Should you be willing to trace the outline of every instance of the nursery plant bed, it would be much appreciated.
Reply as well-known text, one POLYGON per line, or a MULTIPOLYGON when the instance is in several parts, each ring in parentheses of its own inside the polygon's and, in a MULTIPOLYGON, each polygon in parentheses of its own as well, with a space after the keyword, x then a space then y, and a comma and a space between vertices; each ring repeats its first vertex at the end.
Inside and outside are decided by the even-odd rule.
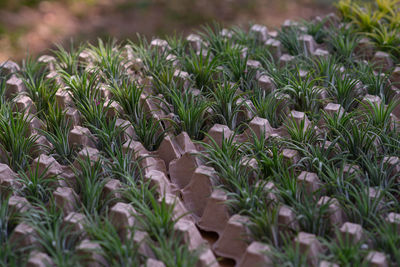
POLYGON ((399 204, 400 196, 400 128, 398 114, 399 103, 396 97, 400 42, 397 28, 399 3, 380 1, 364 10, 351 1, 339 1, 338 14, 303 22, 286 22, 276 33, 261 25, 252 25, 247 29, 236 27, 226 29, 219 25, 207 26, 195 35, 147 40, 142 38, 136 43, 99 42, 75 47, 68 51, 61 47, 38 59, 28 58, 19 64, 9 61, 0 66, 0 260, 1 266, 36 265, 41 258, 57 266, 241 266, 258 263, 267 266, 359 266, 364 264, 378 266, 398 266, 400 262, 399 204), (368 56, 358 47, 360 38, 369 38, 368 56), (366 11, 374 13, 370 22, 361 19, 366 11), (379 31, 389 31, 388 36, 379 31))

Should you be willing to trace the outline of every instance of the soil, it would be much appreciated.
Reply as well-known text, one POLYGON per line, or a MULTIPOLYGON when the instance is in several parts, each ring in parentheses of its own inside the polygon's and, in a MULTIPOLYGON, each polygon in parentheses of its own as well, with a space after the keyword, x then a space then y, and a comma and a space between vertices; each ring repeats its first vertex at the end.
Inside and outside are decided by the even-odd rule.
MULTIPOLYGON (((323 15, 333 11, 333 7, 327 3, 318 4, 311 0, 303 0, 299 1, 291 0, 221 0, 217 1, 209 0, 196 1, 186 0, 99 0, 90 1, 74 1, 70 3, 54 1, 50 2, 45 1, 34 7, 22 7, 16 11, 0 10, 0 62, 8 59, 19 60, 29 55, 36 55, 44 53, 48 48, 54 48, 55 43, 68 44, 72 38, 77 42, 94 40, 98 37, 105 38, 115 37, 120 40, 126 38, 135 39, 137 33, 147 37, 162 36, 176 32, 186 34, 198 30, 200 25, 217 21, 227 25, 246 25, 250 22, 261 23, 273 28, 279 25, 286 19, 310 18, 316 15, 323 15)), ((324 0, 328 2, 332 0, 324 0)))

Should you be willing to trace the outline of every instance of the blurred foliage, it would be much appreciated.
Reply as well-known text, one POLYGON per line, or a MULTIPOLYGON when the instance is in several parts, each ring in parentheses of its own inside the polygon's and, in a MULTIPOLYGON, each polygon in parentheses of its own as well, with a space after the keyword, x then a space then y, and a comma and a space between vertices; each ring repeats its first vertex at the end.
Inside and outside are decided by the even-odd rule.
POLYGON ((400 0, 385 0, 365 1, 341 0, 337 3, 337 7, 343 18, 347 22, 351 25, 356 33, 369 39, 377 49, 387 52, 396 57, 400 57, 400 0))
POLYGON ((24 6, 29 7, 35 7, 41 2, 47 1, 48 2, 59 2, 64 3, 83 2, 89 4, 94 4, 99 1, 97 0, 0 0, 0 8, 14 11, 24 6))

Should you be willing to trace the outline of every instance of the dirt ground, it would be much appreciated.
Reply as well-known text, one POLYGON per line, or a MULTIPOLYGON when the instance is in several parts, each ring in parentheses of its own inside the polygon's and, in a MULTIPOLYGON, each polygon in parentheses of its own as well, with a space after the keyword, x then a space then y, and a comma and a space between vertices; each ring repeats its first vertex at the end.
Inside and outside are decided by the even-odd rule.
POLYGON ((333 11, 332 0, 232 0, 136 0, 102 0, 78 1, 74 0, 70 2, 51 1, 51 2, 44 1, 34 7, 23 7, 11 12, 6 9, 0 10, 0 62, 8 59, 19 60, 27 55, 36 55, 44 53, 56 43, 67 45, 73 39, 77 42, 94 40, 98 37, 105 38, 114 37, 120 39, 136 39, 136 33, 150 37, 175 33, 184 34, 198 30, 200 25, 217 21, 227 25, 246 25, 250 22, 265 24, 271 28, 278 26, 286 19, 309 18, 318 15, 326 14, 333 11))

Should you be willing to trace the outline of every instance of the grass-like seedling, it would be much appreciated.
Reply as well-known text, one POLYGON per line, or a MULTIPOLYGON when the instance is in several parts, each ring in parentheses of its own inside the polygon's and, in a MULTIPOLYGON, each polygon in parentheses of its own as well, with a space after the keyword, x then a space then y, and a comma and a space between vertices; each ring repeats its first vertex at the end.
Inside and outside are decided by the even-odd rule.
POLYGON ((292 27, 285 28, 280 30, 278 35, 278 39, 289 53, 290 54, 294 56, 300 55, 306 52, 304 48, 298 39, 298 35, 299 31, 298 27, 294 26, 290 26, 292 27))
POLYGON ((71 128, 70 124, 67 120, 64 111, 56 105, 49 106, 48 113, 43 115, 47 128, 46 130, 40 129, 40 134, 41 132, 52 145, 44 148, 48 150, 48 153, 54 157, 58 161, 62 164, 66 164, 72 162, 75 156, 76 152, 75 148, 70 144, 69 139, 69 133, 71 128))
POLYGON ((240 113, 247 105, 242 97, 244 96, 244 93, 240 93, 237 83, 233 85, 226 81, 222 84, 218 84, 210 94, 210 97, 213 101, 211 107, 215 115, 215 119, 216 123, 227 125, 230 129, 235 130, 239 125, 238 117, 240 113))
POLYGON ((55 95, 58 88, 54 78, 47 78, 48 71, 43 63, 39 63, 32 59, 33 58, 28 58, 23 64, 23 66, 21 74, 24 84, 27 89, 27 93, 34 103, 39 117, 41 117, 48 112, 49 107, 50 103, 53 103, 55 99, 55 95))
MULTIPOLYGON (((11 61, 0 65, 0 266, 23 266, 27 260, 33 260, 35 250, 45 253, 56 266, 87 265, 85 254, 109 265, 144 266, 149 256, 169 266, 188 266, 215 260, 211 251, 202 251, 202 234, 193 225, 219 233, 218 245, 208 247, 219 256, 219 250, 245 240, 253 247, 269 245, 267 256, 275 265, 292 266, 320 265, 323 259, 342 266, 362 266, 370 264, 369 252, 383 252, 389 265, 399 266, 398 222, 394 221, 400 211, 399 168, 400 147, 399 106, 397 95, 400 15, 397 0, 378 0, 365 6, 354 1, 343 0, 338 2, 341 18, 331 15, 325 18, 285 24, 276 34, 259 25, 251 25, 251 30, 238 27, 225 28, 221 25, 206 26, 199 34, 186 39, 180 35, 149 41, 140 36, 138 43, 99 42, 65 49, 60 46, 52 52, 55 57, 29 58, 23 62, 21 69, 11 61), (232 232, 221 227, 237 227, 235 213, 249 222, 243 226, 243 239, 225 242, 232 232), (342 226, 344 222, 360 224, 364 235, 362 239, 344 236, 342 226), (14 236, 20 236, 26 244, 34 242, 34 246, 16 246, 14 236), (223 211, 210 220, 208 213, 216 208, 223 211), (122 203, 131 207, 131 215, 120 209, 122 203), (95 250, 83 252, 84 246, 94 246, 95 250), (227 197, 225 202, 215 202, 218 197, 227 197), (77 212, 78 220, 70 213, 77 212), (47 166, 55 158, 54 166, 47 166), (33 158, 42 160, 33 164, 33 158), (27 200, 31 206, 22 206, 27 200)), ((236 263, 240 265, 240 254, 235 252, 236 263)))
POLYGON ((0 261, 0 266, 15 266, 19 264, 24 264, 26 257, 21 256, 22 253, 27 250, 27 248, 19 247, 15 244, 9 242, 10 235, 16 223, 15 213, 13 213, 8 209, 9 198, 2 197, 0 200, 0 261))
POLYGON ((52 187, 54 186, 58 177, 52 175, 48 175, 48 171, 49 167, 42 171, 44 172, 39 172, 39 168, 40 160, 38 160, 36 164, 32 167, 27 165, 27 171, 19 171, 19 177, 18 181, 22 184, 21 195, 28 199, 30 201, 34 203, 46 203, 49 201, 52 187))
POLYGON ((56 66, 58 71, 64 71, 70 75, 74 75, 80 73, 85 66, 78 60, 81 52, 84 51, 85 47, 84 45, 80 45, 76 47, 75 47, 73 42, 71 42, 70 44, 70 48, 71 49, 67 50, 61 45, 56 45, 57 49, 53 50, 52 51, 57 59, 58 59, 57 62, 56 66))
POLYGON ((105 258, 110 264, 121 266, 136 266, 140 264, 141 260, 141 256, 138 251, 141 243, 135 242, 134 237, 135 231, 133 228, 128 230, 127 236, 123 239, 119 236, 118 232, 114 226, 107 217, 103 219, 99 216, 91 216, 85 226, 85 229, 90 237, 99 241, 95 242, 101 246, 101 251, 99 251, 105 258))
POLYGON ((95 214, 101 212, 107 203, 107 199, 103 199, 102 193, 104 186, 107 181, 104 177, 103 163, 101 159, 99 159, 92 163, 89 158, 89 156, 82 159, 77 158, 79 169, 75 169, 74 171, 77 178, 78 192, 80 195, 83 210, 84 210, 90 214, 95 214))
POLYGON ((285 118, 285 116, 279 112, 279 108, 283 103, 283 99, 277 99, 273 93, 267 94, 261 90, 257 90, 251 98, 252 103, 254 106, 255 110, 253 110, 254 114, 259 117, 267 119, 270 123, 272 127, 277 128, 282 125, 285 118))
POLYGON ((395 226, 391 224, 384 220, 380 220, 376 225, 376 229, 371 235, 372 238, 376 246, 377 247, 389 255, 392 265, 396 265, 400 263, 400 255, 398 249, 397 249, 400 244, 400 239, 398 233, 398 231, 395 226))
POLYGON ((301 77, 299 69, 296 74, 291 74, 288 78, 288 84, 283 88, 283 92, 288 94, 292 97, 292 101, 294 102, 296 110, 307 112, 314 114, 319 107, 318 98, 319 100, 322 89, 317 86, 318 79, 312 79, 312 73, 309 71, 305 77, 301 77))
POLYGON ((81 259, 75 251, 75 247, 79 239, 80 232, 75 232, 62 224, 63 215, 60 210, 56 209, 54 205, 53 205, 47 210, 44 204, 39 204, 35 210, 28 214, 26 219, 28 223, 35 231, 37 235, 37 239, 38 243, 47 254, 50 255, 54 263, 60 266, 69 266, 78 264, 81 259))
POLYGON ((221 63, 218 56, 213 56, 210 50, 201 50, 197 54, 194 50, 190 50, 191 55, 185 55, 183 62, 185 68, 189 73, 193 74, 196 87, 203 91, 208 91, 212 87, 213 87, 216 82, 214 79, 215 75, 219 70, 217 68, 221 63), (203 55, 203 51, 207 54, 203 55))
POLYGON ((187 132, 192 139, 198 140, 202 139, 203 135, 203 131, 206 131, 206 120, 208 119, 207 110, 211 104, 206 101, 200 96, 196 96, 192 93, 188 92, 183 92, 179 89, 175 87, 176 88, 171 89, 168 95, 171 100, 171 104, 175 113, 177 116, 177 120, 172 121, 176 133, 179 133, 183 131, 187 132))
POLYGON ((33 135, 29 136, 29 126, 28 126, 30 119, 25 114, 21 113, 12 112, 8 106, 4 106, 0 115, 0 145, 3 150, 8 152, 7 155, 7 159, 8 163, 12 169, 16 171, 20 170, 24 170, 29 164, 31 159, 30 153, 36 146, 35 142, 38 136, 33 135))
POLYGON ((365 261, 365 257, 368 252, 368 246, 360 242, 353 242, 348 234, 343 236, 337 231, 336 240, 329 242, 323 242, 328 248, 331 254, 328 259, 332 261, 337 262, 343 266, 368 266, 367 262, 365 261))
POLYGON ((282 235, 283 240, 283 245, 278 248, 273 248, 273 250, 265 252, 267 256, 271 258, 274 265, 279 266, 277 265, 288 266, 307 266, 307 259, 305 254, 301 252, 299 243, 292 244, 291 237, 286 235, 282 235))
POLYGON ((124 112, 124 118, 125 118, 133 123, 136 123, 143 119, 143 114, 144 112, 141 100, 141 96, 143 92, 143 86, 138 85, 136 82, 133 82, 126 78, 117 83, 114 81, 109 87, 113 95, 115 100, 122 108, 124 112))

